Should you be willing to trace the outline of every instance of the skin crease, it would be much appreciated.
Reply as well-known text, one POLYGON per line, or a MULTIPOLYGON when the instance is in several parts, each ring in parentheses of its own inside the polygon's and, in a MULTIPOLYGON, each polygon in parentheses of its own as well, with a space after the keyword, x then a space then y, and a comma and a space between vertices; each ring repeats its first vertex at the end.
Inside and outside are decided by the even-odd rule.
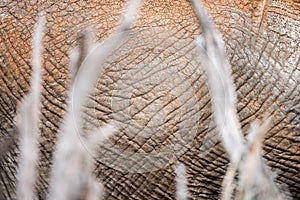
MULTIPOLYGON (((290 0, 276 1, 267 0, 261 1, 208 1, 203 2, 223 37, 237 90, 238 102, 237 108, 244 134, 254 119, 261 118, 268 113, 273 116, 271 128, 265 138, 263 154, 269 167, 278 174, 276 181, 295 199, 299 199, 300 166, 299 113, 300 90, 299 86, 300 70, 300 2, 290 0)), ((31 39, 38 10, 44 10, 47 21, 47 29, 44 45, 44 75, 42 103, 40 150, 38 193, 40 199, 44 199, 50 174, 49 170, 58 128, 65 108, 65 103, 68 92, 68 56, 71 48, 76 46, 76 39, 78 32, 88 25, 95 24, 97 37, 101 41, 116 29, 124 6, 124 2, 114 1, 45 1, 24 1, 20 2, 9 0, 0 3, 0 115, 1 137, 7 136, 12 128, 17 105, 29 88, 31 57, 31 39)), ((98 82, 95 101, 99 106, 95 123, 109 122, 113 117, 111 109, 105 101, 111 97, 110 90, 120 77, 118 73, 131 68, 125 63, 135 63, 134 53, 144 52, 150 57, 158 54, 153 49, 153 42, 169 48, 180 52, 175 56, 178 61, 185 52, 175 48, 177 43, 183 50, 186 43, 194 51, 192 41, 200 32, 192 9, 188 1, 145 1, 130 38, 143 38, 129 44, 123 48, 135 48, 140 49, 122 60, 118 53, 111 57, 107 69, 98 82), (153 34, 150 30, 160 30, 157 38, 150 39, 146 36, 153 34), (178 42, 169 39, 172 35, 178 38, 178 42)), ((202 73, 185 77, 192 82, 200 111, 196 112, 198 128, 194 141, 187 151, 175 158, 186 164, 188 187, 192 199, 219 199, 222 180, 227 168, 228 160, 221 143, 217 142, 204 157, 199 156, 204 136, 215 130, 208 129, 211 119, 211 108, 208 91, 203 78, 199 79, 202 73)), ((99 158, 96 162, 95 174, 105 184, 107 199, 175 199, 174 161, 157 171, 141 173, 122 172, 106 165, 99 158)), ((17 151, 16 147, 0 159, 0 183, 3 199, 14 199, 14 194, 17 151)), ((181 102, 169 93, 165 92, 163 102, 174 102, 168 108, 175 110, 181 102)), ((142 140, 136 140, 137 146, 130 143, 126 149, 132 151, 140 149, 145 152, 152 150, 141 144, 142 140)), ((148 104, 147 99, 153 98, 149 91, 149 97, 133 100, 137 106, 131 109, 141 110, 144 104, 148 104)), ((150 122, 145 120, 146 110, 135 115, 137 121, 143 126, 150 122)), ((175 124, 180 120, 166 111, 175 124)), ((145 92, 137 89, 136 96, 145 92)), ((171 133, 176 132, 176 128, 170 129, 171 133)), ((126 130, 120 134, 126 137, 126 130)), ((187 74, 192 74, 186 66, 187 74)), ((119 143, 127 144, 125 139, 119 143)), ((145 64, 149 61, 141 59, 145 64)))

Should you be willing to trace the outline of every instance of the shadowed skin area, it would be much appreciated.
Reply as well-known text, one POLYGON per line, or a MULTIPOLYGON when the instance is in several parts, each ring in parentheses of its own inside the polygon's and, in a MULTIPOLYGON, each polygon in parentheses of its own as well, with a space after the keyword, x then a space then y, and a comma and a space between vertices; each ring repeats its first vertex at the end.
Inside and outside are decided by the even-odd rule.
MULTIPOLYGON (((192 199, 219 199, 222 181, 227 168, 228 159, 220 141, 214 139, 216 135, 211 115, 211 105, 200 56, 193 39, 201 32, 189 2, 185 1, 148 1, 144 2, 138 19, 129 35, 116 51, 107 59, 104 72, 101 76, 86 108, 84 116, 87 121, 84 125, 87 129, 114 120, 120 131, 110 141, 109 145, 104 145, 95 157, 95 174, 105 184, 107 199, 175 199, 175 175, 173 167, 177 159, 186 165, 189 192, 192 199), (148 155, 152 152, 163 152, 166 157, 159 155, 159 159, 134 160, 125 164, 124 168, 119 164, 128 160, 132 152, 136 155, 148 155), (187 143, 172 149, 178 135, 187 139, 187 143)), ((265 139, 263 153, 269 167, 277 173, 276 182, 295 199, 299 199, 300 165, 300 109, 299 105, 300 99, 300 2, 295 0, 275 1, 270 0, 258 1, 204 1, 204 5, 208 10, 216 26, 223 36, 238 95, 238 114, 241 121, 243 132, 247 131, 251 122, 268 114, 273 115, 272 126, 265 139)), ((44 10, 47 21, 46 28, 43 76, 39 173, 39 179, 37 184, 39 199, 45 199, 50 173, 50 168, 56 136, 65 108, 69 82, 68 75, 69 61, 68 56, 71 49, 77 45, 76 40, 79 31, 88 25, 95 24, 98 41, 102 40, 115 30, 124 6, 124 2, 114 1, 46 1, 40 2, 33 0, 20 2, 8 0, 0 2, 0 122, 1 139, 6 137, 14 127, 14 119, 17 105, 29 89, 31 65, 31 39, 38 10, 44 10)), ((0 157, 0 199, 15 199, 15 176, 18 151, 14 146, 8 153, 0 157)))

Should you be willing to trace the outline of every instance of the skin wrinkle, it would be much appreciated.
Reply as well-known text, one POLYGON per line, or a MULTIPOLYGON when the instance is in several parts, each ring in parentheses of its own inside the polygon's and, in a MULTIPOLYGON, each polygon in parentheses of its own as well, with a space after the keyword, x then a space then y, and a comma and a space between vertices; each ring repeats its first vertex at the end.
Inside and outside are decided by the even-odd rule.
MULTIPOLYGON (((55 131, 59 125, 58 121, 63 112, 64 106, 56 106, 64 103, 67 94, 66 89, 68 84, 67 77, 68 60, 60 59, 67 56, 78 30, 91 22, 97 25, 97 37, 103 39, 114 30, 123 7, 123 3, 107 1, 105 5, 99 5, 96 1, 86 2, 86 5, 81 5, 79 1, 74 1, 68 7, 67 3, 60 7, 57 1, 48 9, 49 3, 39 2, 29 6, 21 13, 18 2, 8 5, 15 8, 10 11, 9 18, 1 18, 0 41, 1 56, 6 55, 9 59, 0 62, 0 76, 5 78, 4 71, 17 77, 8 76, 6 86, 13 78, 15 86, 8 89, 5 95, 0 94, 0 100, 9 104, 8 111, 0 111, 7 113, 13 109, 15 103, 10 101, 10 97, 19 101, 28 89, 30 68, 28 62, 22 65, 22 69, 18 69, 14 66, 21 64, 19 60, 30 60, 30 50, 16 51, 25 47, 30 48, 30 41, 25 41, 15 33, 19 33, 23 29, 31 29, 34 23, 38 7, 45 7, 48 11, 47 18, 49 25, 45 46, 47 51, 45 57, 46 78, 43 91, 44 95, 43 110, 43 123, 49 122, 57 126, 56 128, 43 127, 42 152, 43 157, 41 174, 47 174, 47 165, 51 159, 52 146, 55 141, 55 131), (57 82, 58 85, 46 89, 46 85, 57 82), (18 28, 14 28, 20 20, 23 24, 18 28), (77 12, 85 9, 93 12, 77 12), (21 82, 15 81, 21 75, 21 82), (23 14, 30 17, 21 19, 23 14), (73 19, 67 20, 68 16, 73 16, 73 19), (8 41, 7 45, 3 47, 3 43, 8 41), (81 15, 90 15, 85 18, 81 15), (5 65, 8 69, 3 71, 5 65), (60 100, 55 100, 58 95, 60 100), (73 9, 72 15, 69 9, 73 9), (13 97, 14 93, 18 98, 13 97), (104 6, 106 10, 102 12, 104 6), (11 39, 7 41, 9 35, 11 39), (10 63, 9 67, 5 63, 10 63)), ((220 1, 220 4, 214 1, 208 1, 205 5, 210 8, 210 12, 214 19, 218 18, 217 25, 223 35, 230 59, 239 52, 240 58, 232 64, 234 75, 238 88, 239 98, 238 103, 244 97, 262 99, 266 98, 257 92, 262 89, 262 83, 258 83, 256 78, 248 71, 254 71, 252 66, 244 64, 250 61, 258 61, 248 56, 249 52, 245 52, 246 47, 252 49, 257 45, 250 42, 249 35, 256 34, 253 29, 248 29, 251 25, 251 12, 247 9, 249 5, 243 8, 241 1, 220 1), (236 13, 246 20, 242 23, 234 22, 230 25, 227 19, 231 19, 230 13, 236 13), (234 29, 239 29, 239 33, 230 33, 234 29), (248 73, 250 79, 242 78, 248 73), (244 87, 241 83, 247 79, 244 87)), ((119 177, 123 177, 124 173, 114 171, 101 164, 96 171, 101 180, 109 179, 105 181, 107 189, 111 192, 107 199, 125 198, 132 195, 134 199, 143 198, 173 198, 175 184, 170 170, 159 173, 155 172, 136 176, 127 173, 121 182, 119 177), (163 184, 156 190, 160 177, 167 177, 169 184, 163 184)), ((221 179, 226 169, 220 167, 227 164, 227 157, 218 143, 216 148, 209 152, 208 158, 199 160, 197 156, 199 151, 195 148, 180 158, 182 162, 187 163, 188 177, 188 183, 191 188, 191 193, 194 198, 198 197, 216 199, 219 191, 221 179), (215 176, 210 176, 210 170, 218 170, 215 176)), ((171 1, 166 2, 145 1, 140 17, 134 28, 160 27, 177 32, 181 32, 191 38, 199 32, 195 19, 187 2, 171 1)), ((298 170, 299 164, 296 159, 291 163, 285 158, 286 146, 282 145, 272 145, 282 137, 296 137, 295 128, 291 128, 291 123, 296 123, 297 118, 279 117, 275 122, 265 141, 266 157, 271 163, 271 167, 285 171, 289 169, 298 170), (272 152, 275 147, 282 152, 273 156, 272 152)), ((288 18, 299 22, 299 15, 293 5, 286 9, 282 6, 269 6, 266 15, 267 17, 271 15, 275 18, 283 14, 288 18)), ((252 102, 246 101, 244 111, 243 104, 239 104, 239 113, 243 118, 242 124, 245 128, 255 114, 259 116, 263 113, 252 102), (251 117, 244 119, 245 115, 251 117)), ((284 90, 288 86, 278 85, 282 90, 278 96, 283 98, 281 103, 276 108, 286 104, 285 112, 290 113, 289 109, 297 99, 293 100, 290 97, 299 95, 299 90, 296 86, 284 90)), ((291 175, 279 172, 279 181, 295 187, 298 178, 297 171, 291 175)), ((199 112, 209 112, 210 103, 207 92, 197 97, 202 100, 199 112)), ((264 23, 262 28, 268 30, 268 35, 276 35, 279 42, 291 37, 287 35, 281 35, 276 29, 267 29, 272 24, 264 23)), ((280 59, 275 50, 278 44, 267 36, 263 36, 262 40, 267 40, 274 44, 272 51, 267 47, 268 55, 276 60, 280 59)), ((265 102, 261 107, 267 111, 271 105, 275 105, 281 99, 270 95, 269 100, 274 103, 265 102)), ((10 159, 1 162, 1 167, 14 163, 15 156, 11 154, 10 159)), ((1 175, 2 180, 6 180, 14 174, 14 169, 7 169, 9 175, 1 175)), ((206 132, 202 127, 196 140, 201 141, 206 132)), ((40 185, 44 188, 47 184, 47 175, 43 175, 40 185)), ((294 68, 289 74, 294 79, 293 83, 298 83, 294 68)), ((201 123, 208 124, 209 116, 201 118, 201 123)), ((297 188, 290 190, 294 197, 298 197, 297 188)), ((262 62, 271 63, 266 57, 262 55, 262 62)), ((6 190, 13 188, 13 183, 9 182, 6 190)), ((294 155, 300 150, 296 149, 290 153, 294 155)), ((259 80, 264 81, 266 75, 262 75, 259 80)), ((39 198, 44 198, 45 188, 39 198)), ((270 81, 276 83, 278 78, 270 81)), ((6 118, 6 123, 12 123, 6 118)), ((300 66, 297 62, 294 66, 300 66)), ((194 82, 200 82, 196 78, 194 82)), ((262 65, 260 70, 265 69, 262 65)), ((296 140, 293 144, 297 145, 296 140)))
MULTIPOLYGON (((14 83, 17 83, 17 87, 18 85, 21 89, 21 93, 22 91, 23 93, 24 87, 25 86, 29 87, 27 86, 29 86, 29 82, 27 81, 24 82, 28 85, 24 85, 22 88, 22 82, 24 81, 20 81, 20 78, 19 81, 15 81, 18 80, 19 77, 16 78, 18 79, 14 79, 13 77, 14 83)), ((24 79, 22 80, 25 80, 30 77, 27 75, 29 74, 25 75, 22 73, 15 73, 15 74, 19 75, 20 74, 22 75, 24 79)), ((9 72, 6 74, 12 75, 14 78, 14 72, 13 71, 9 73, 9 72)), ((13 56, 14 63, 18 63, 15 60, 17 59, 13 56)), ((2 80, 6 80, 5 77, 2 77, 2 80)), ((14 69, 15 71, 15 69, 10 67, 9 69, 8 67, 8 71, 10 69, 14 69)), ((27 71, 26 71, 25 74, 29 72, 27 71)), ((8 80, 7 82, 9 82, 8 80)), ((21 94, 23 95, 22 93, 21 94)))

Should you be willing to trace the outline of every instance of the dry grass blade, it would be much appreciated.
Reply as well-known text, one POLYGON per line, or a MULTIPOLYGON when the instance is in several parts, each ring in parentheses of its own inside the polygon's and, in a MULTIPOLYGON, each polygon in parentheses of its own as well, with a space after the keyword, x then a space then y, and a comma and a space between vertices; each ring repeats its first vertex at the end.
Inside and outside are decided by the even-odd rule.
MULTIPOLYGON (((104 62, 106 57, 118 46, 127 34, 127 31, 134 22, 138 9, 140 5, 140 1, 131 1, 128 8, 123 21, 118 32, 111 36, 102 43, 98 45, 93 49, 87 50, 86 46, 80 47, 81 51, 74 56, 72 63, 78 66, 73 66, 76 72, 73 80, 67 107, 67 113, 64 119, 64 123, 60 129, 60 137, 58 138, 57 147, 55 154, 50 185, 50 192, 48 198, 57 200, 76 199, 99 199, 100 196, 103 196, 100 185, 92 176, 92 160, 89 151, 93 152, 96 147, 95 143, 103 141, 104 138, 112 134, 114 130, 106 127, 104 128, 105 134, 100 129, 102 136, 95 136, 98 132, 92 135, 86 140, 80 134, 83 119, 81 117, 82 110, 84 103, 87 98, 90 91, 94 86, 99 76, 103 70, 101 66, 104 62), (89 52, 87 56, 83 55, 87 52, 89 52), (81 61, 84 56, 85 60, 81 61), (97 139, 91 142, 95 138, 97 139)), ((83 41, 81 45, 89 44, 89 42, 83 41)))
POLYGON ((280 193, 274 181, 270 171, 267 168, 263 161, 262 154, 262 143, 264 136, 267 132, 270 126, 270 118, 264 120, 263 124, 259 124, 256 122, 253 123, 249 134, 247 138, 247 145, 246 149, 245 154, 239 168, 240 174, 240 178, 237 199, 249 200, 254 199, 275 199, 279 200, 284 198, 280 193))
POLYGON ((254 199, 281 199, 277 187, 267 171, 266 166, 263 162, 261 152, 263 137, 267 130, 270 120, 266 120, 266 122, 259 126, 258 125, 249 133, 247 144, 245 144, 240 128, 240 124, 238 120, 237 113, 235 106, 236 102, 236 96, 235 89, 231 75, 230 66, 225 56, 225 52, 222 39, 220 35, 216 30, 200 3, 196 0, 191 0, 200 25, 203 30, 203 38, 198 44, 205 58, 207 74, 208 74, 208 83, 213 104, 214 116, 219 133, 220 132, 225 149, 229 155, 231 167, 228 170, 223 183, 222 199, 231 199, 231 195, 233 191, 233 186, 235 169, 238 169, 239 175, 239 182, 237 199, 243 199, 247 200, 254 199))
POLYGON ((42 77, 41 73, 42 53, 42 40, 44 31, 45 19, 44 17, 39 17, 34 33, 33 40, 33 46, 32 77, 31 90, 29 94, 25 97, 18 114, 17 124, 20 135, 20 158, 17 177, 18 180, 17 185, 17 199, 30 200, 35 199, 34 188, 35 183, 37 174, 36 169, 38 158, 39 146, 38 148, 39 128, 39 114, 40 110, 41 80, 42 77))
MULTIPOLYGON (((77 113, 72 110, 72 99, 68 104, 67 114, 64 119, 64 123, 60 129, 61 134, 58 139, 57 149, 56 149, 52 171, 52 178, 50 184, 50 193, 47 199, 93 199, 97 194, 97 198, 102 197, 101 186, 94 179, 91 173, 92 169, 92 163, 88 154, 87 150, 84 145, 84 138, 81 138, 80 131, 80 124, 76 124, 75 121, 81 123, 81 113, 77 113)), ((71 67, 74 71, 73 78, 82 75, 78 73, 81 61, 87 53, 85 52, 90 50, 87 45, 89 42, 84 40, 91 39, 86 35, 81 38, 80 47, 80 51, 76 52, 71 58, 71 67)), ((73 91, 71 91, 71 97, 74 97, 73 91)), ((81 107, 83 102, 82 101, 80 105, 81 107)), ((85 88, 87 91, 89 88, 85 88)))
POLYGON ((236 186, 235 179, 236 172, 236 168, 230 163, 224 178, 222 184, 222 190, 221 199, 224 200, 231 200, 233 195, 233 192, 236 186))
POLYGON ((176 176, 176 196, 177 200, 187 200, 188 196, 187 182, 186 177, 186 169, 184 164, 180 163, 176 166, 175 170, 176 176))
POLYGON ((235 89, 231 75, 231 71, 230 66, 225 56, 225 52, 222 39, 220 35, 215 28, 212 22, 208 17, 205 10, 197 0, 191 0, 199 23, 203 30, 204 43, 204 47, 198 43, 202 51, 206 58, 205 60, 208 77, 208 82, 212 99, 213 108, 218 131, 221 135, 224 146, 232 162, 236 165, 239 161, 243 152, 243 138, 241 133, 240 126, 235 106, 236 102, 236 96, 235 89))

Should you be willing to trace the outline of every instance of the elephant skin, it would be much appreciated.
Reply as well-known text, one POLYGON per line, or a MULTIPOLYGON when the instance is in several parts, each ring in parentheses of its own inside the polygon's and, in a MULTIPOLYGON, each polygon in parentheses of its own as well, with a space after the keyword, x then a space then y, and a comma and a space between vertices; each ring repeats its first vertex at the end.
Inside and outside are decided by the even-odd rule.
MULTIPOLYGON (((95 174, 105 185, 107 199, 175 199, 174 165, 178 160, 186 165, 189 195, 194 199, 219 199, 222 181, 227 168, 228 158, 216 133, 211 114, 211 104, 200 55, 195 44, 195 37, 201 33, 191 6, 187 1, 166 1, 150 0, 144 2, 137 21, 128 36, 120 46, 107 60, 96 87, 85 109, 85 129, 90 129, 114 120, 120 131, 105 145, 101 147, 95 159, 95 174), (176 143, 178 137, 183 138, 184 144, 176 143)), ((219 1, 205 0, 204 4, 223 37, 231 66, 238 97, 237 108, 243 131, 248 130, 250 124, 254 119, 261 118, 268 114, 272 115, 272 126, 265 138, 263 155, 268 165, 277 175, 275 179, 282 191, 294 199, 300 199, 300 114, 300 86, 300 2, 295 0, 287 0, 241 1, 237 0, 219 1)), ((68 71, 70 50, 76 46, 77 34, 87 26, 94 23, 98 40, 103 40, 116 29, 125 3, 120 1, 82 1, 78 0, 56 1, 43 1, 29 0, 21 1, 5 0, 0 3, 0 114, 1 138, 8 137, 15 126, 14 121, 17 105, 29 89, 31 65, 31 39, 38 12, 43 11, 46 17, 47 27, 44 45, 44 53, 41 125, 38 195, 40 199, 45 199, 50 175, 50 168, 57 134, 66 106, 69 81, 68 71)), ((3 199, 15 199, 16 169, 19 151, 16 146, 1 158, 0 184, 3 199)))

